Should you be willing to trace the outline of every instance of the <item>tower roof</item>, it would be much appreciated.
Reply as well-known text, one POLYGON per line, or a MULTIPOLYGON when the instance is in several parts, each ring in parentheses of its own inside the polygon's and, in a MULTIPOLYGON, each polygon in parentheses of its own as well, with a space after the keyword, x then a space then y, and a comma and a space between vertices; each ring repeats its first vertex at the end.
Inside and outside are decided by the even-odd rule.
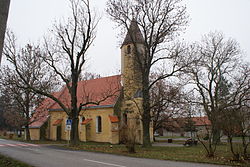
POLYGON ((144 43, 144 39, 137 23, 135 19, 134 18, 131 22, 131 23, 125 38, 122 44, 122 46, 128 44, 132 44, 133 42, 138 43, 144 43))

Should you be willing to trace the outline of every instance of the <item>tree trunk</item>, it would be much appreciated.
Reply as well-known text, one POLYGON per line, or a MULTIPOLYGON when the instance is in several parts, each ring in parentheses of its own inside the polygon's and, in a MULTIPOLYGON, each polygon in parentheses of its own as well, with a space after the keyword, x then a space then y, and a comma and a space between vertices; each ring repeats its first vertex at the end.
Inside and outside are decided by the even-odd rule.
POLYGON ((71 145, 78 145, 79 143, 78 127, 79 120, 78 117, 74 117, 73 119, 72 117, 72 122, 71 137, 71 145))
POLYGON ((5 34, 7 21, 9 10, 9 8, 10 0, 0 0, 0 65, 1 63, 2 54, 3 48, 4 38, 5 34))
POLYGON ((238 161, 240 157, 239 154, 240 153, 235 153, 234 151, 232 139, 232 136, 228 136, 230 135, 226 136, 228 137, 230 146, 231 153, 233 154, 234 160, 238 161))
POLYGON ((150 124, 151 120, 150 109, 150 101, 149 88, 148 90, 149 85, 149 81, 148 77, 145 77, 148 75, 143 75, 143 81, 142 85, 143 89, 143 114, 142 118, 143 126, 143 146, 146 147, 147 147, 151 146, 150 137, 150 124))
POLYGON ((213 139, 209 139, 209 147, 208 151, 209 149, 208 153, 208 157, 214 157, 214 152, 212 146, 212 141, 211 140, 213 139))
POLYGON ((25 113, 26 121, 25 129, 26 131, 26 140, 29 141, 31 140, 30 137, 29 125, 30 121, 30 101, 31 103, 30 98, 30 92, 26 91, 25 92, 25 100, 24 102, 25 106, 25 110, 22 111, 25 113))
POLYGON ((247 143, 245 134, 242 134, 242 142, 243 152, 243 156, 246 161, 249 157, 248 156, 247 150, 248 146, 248 141, 247 143))
POLYGON ((220 143, 220 135, 221 131, 217 128, 215 128, 217 127, 213 128, 212 134, 213 138, 212 142, 213 140, 213 144, 215 144, 215 145, 219 143, 220 143))
POLYGON ((27 125, 29 124, 25 125, 26 136, 26 140, 29 141, 31 140, 30 136, 29 125, 27 125))
POLYGON ((77 145, 79 142, 78 125, 79 121, 78 114, 80 111, 78 111, 77 102, 77 87, 78 81, 77 72, 72 71, 72 79, 71 96, 71 109, 72 107, 71 114, 72 123, 71 134, 71 145, 77 145))

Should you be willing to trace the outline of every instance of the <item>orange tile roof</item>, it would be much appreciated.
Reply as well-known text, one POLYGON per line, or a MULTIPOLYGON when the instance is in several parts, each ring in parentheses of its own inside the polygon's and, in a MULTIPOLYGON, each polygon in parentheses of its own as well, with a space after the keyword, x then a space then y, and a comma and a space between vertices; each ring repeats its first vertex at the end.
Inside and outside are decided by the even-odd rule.
MULTIPOLYGON (((78 104, 76 105, 80 106, 81 102, 83 104, 87 102, 97 102, 103 100, 105 97, 110 96, 110 97, 100 103, 99 106, 115 105, 113 104, 115 104, 120 93, 121 86, 120 83, 121 78, 120 74, 115 76, 105 77, 101 78, 84 81, 79 81, 78 83, 77 96, 78 100, 78 104)), ((60 100, 67 106, 70 107, 71 99, 70 95, 67 88, 65 86, 62 91, 60 96, 60 100)), ((56 103, 49 108, 53 110, 58 109, 62 108, 56 103)), ((90 104, 85 107, 98 106, 94 104, 90 104)))
POLYGON ((57 119, 53 124, 53 126, 57 126, 61 124, 63 120, 64 119, 57 119))
MULTIPOLYGON (((95 102, 97 102, 103 100, 99 105, 91 104, 90 104, 84 107, 113 107, 115 104, 120 94, 121 86, 120 82, 121 80, 121 75, 114 75, 116 76, 112 76, 95 79, 83 81, 79 81, 77 90, 78 106, 82 103, 84 104, 85 103, 90 101, 95 102), (104 97, 109 97, 107 98, 104 97)), ((53 110, 57 111, 62 109, 61 108, 56 102, 49 98, 46 98, 36 109, 36 111, 31 119, 31 124, 28 126, 31 128, 40 128, 47 120, 49 116, 48 110, 53 110)), ((61 100, 65 106, 70 108, 71 97, 65 85, 61 90, 61 91, 53 93, 53 95, 61 100)))
POLYGON ((89 122, 93 119, 89 118, 87 119, 86 119, 80 124, 85 125, 89 123, 91 123, 89 122))
MULTIPOLYGON (((53 100, 49 98, 45 98, 36 109, 35 112, 30 120, 30 123, 29 128, 40 128, 44 123, 45 122, 47 121, 49 117, 48 108, 50 108, 50 106, 54 104, 54 101, 53 100)), ((59 95, 59 94, 60 93, 56 92, 52 94, 56 97, 60 96, 59 95)))
POLYGON ((211 125, 211 123, 208 118, 209 117, 193 117, 192 120, 193 121, 195 122, 195 126, 200 126, 211 125))
POLYGON ((111 123, 115 123, 120 121, 119 120, 117 116, 113 116, 109 115, 109 116, 111 123))
MULTIPOLYGON (((165 124, 166 127, 176 128, 180 128, 185 126, 185 122, 189 119, 191 118, 184 117, 180 117, 180 118, 169 119, 165 124)), ((195 126, 210 126, 211 124, 211 122, 207 119, 209 118, 205 116, 203 117, 192 117, 191 119, 194 123, 195 126)))

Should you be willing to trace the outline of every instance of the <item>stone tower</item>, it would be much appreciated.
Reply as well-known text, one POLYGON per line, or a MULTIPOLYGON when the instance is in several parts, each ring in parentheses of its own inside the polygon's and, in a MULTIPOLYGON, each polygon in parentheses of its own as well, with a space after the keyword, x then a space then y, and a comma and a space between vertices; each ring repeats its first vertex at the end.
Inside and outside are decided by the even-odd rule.
POLYGON ((131 22, 129 29, 121 47, 121 67, 122 79, 122 83, 124 87, 124 93, 128 96, 133 97, 136 93, 138 97, 139 96, 141 88, 141 73, 140 66, 138 62, 138 59, 142 59, 144 56, 145 51, 144 40, 140 30, 134 18, 131 22))
POLYGON ((129 140, 128 139, 134 140, 138 143, 142 144, 143 136, 142 127, 141 116, 143 112, 142 105, 142 77, 140 65, 138 61, 144 57, 145 51, 144 39, 136 21, 133 19, 131 22, 130 26, 121 47, 121 71, 122 75, 123 95, 122 109, 121 118, 121 127, 125 127, 122 134, 121 139, 129 140))

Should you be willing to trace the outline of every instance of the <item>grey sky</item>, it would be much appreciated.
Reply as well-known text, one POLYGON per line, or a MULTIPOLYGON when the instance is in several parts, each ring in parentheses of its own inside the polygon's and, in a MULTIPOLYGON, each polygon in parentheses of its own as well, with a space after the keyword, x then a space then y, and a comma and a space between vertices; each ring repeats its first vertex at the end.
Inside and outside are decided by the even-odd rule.
MULTIPOLYGON (((184 2, 187 6, 187 9, 190 16, 190 22, 185 34, 181 36, 184 40, 192 42, 200 39, 202 35, 216 30, 221 31, 228 37, 231 37, 237 40, 240 44, 242 49, 246 52, 245 57, 246 60, 250 61, 250 22, 247 20, 250 15, 250 0, 184 0, 184 2)), ((8 27, 12 29, 17 36, 20 44, 24 44, 28 42, 36 42, 40 40, 50 27, 51 28, 54 20, 67 16, 69 12, 68 0, 12 0, 11 3, 8 23, 8 27)), ((115 25, 107 17, 104 11, 106 0, 90 0, 92 5, 102 18, 98 27, 97 37, 93 47, 89 50, 88 65, 88 71, 99 73, 103 75, 109 75, 115 73, 117 73, 120 67, 120 51, 118 33, 115 25)))

